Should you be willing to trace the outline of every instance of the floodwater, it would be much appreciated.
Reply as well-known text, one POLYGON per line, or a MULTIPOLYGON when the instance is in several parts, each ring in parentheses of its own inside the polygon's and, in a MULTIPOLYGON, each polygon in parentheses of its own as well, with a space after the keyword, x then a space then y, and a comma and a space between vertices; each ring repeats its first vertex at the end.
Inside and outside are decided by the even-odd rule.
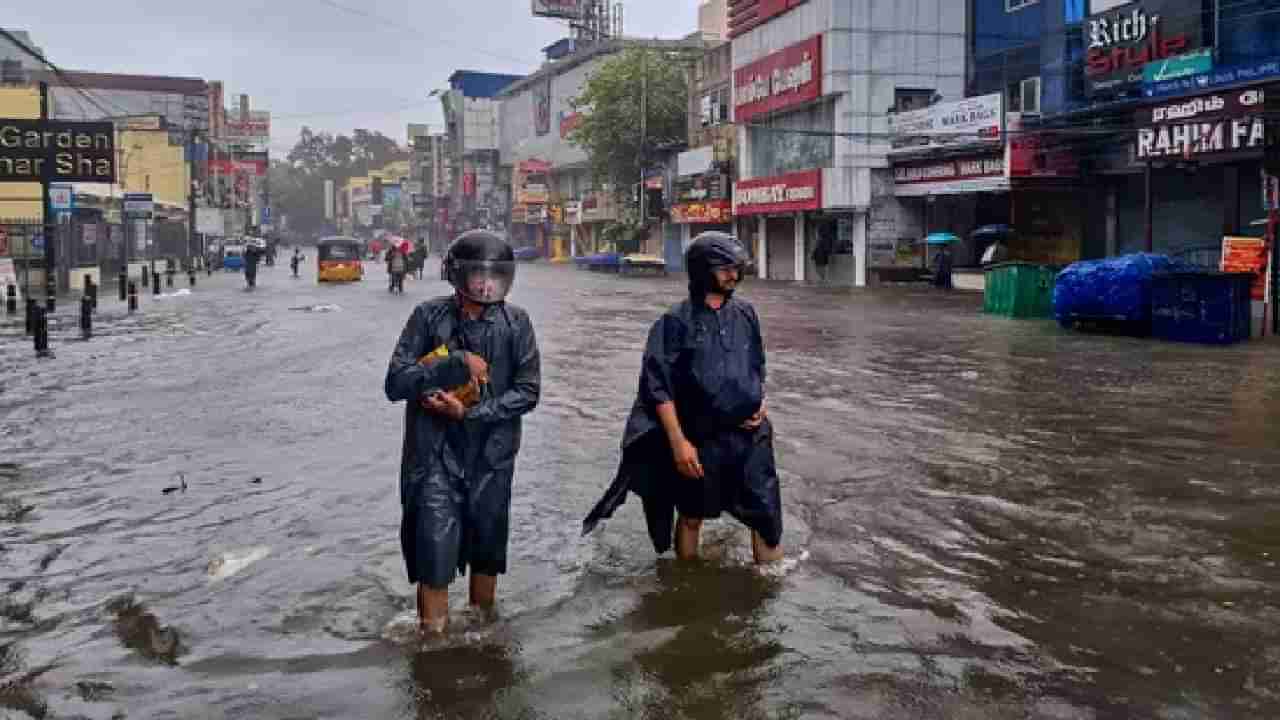
POLYGON ((725 520, 708 528, 704 562, 688 566, 653 556, 635 500, 591 537, 579 538, 580 521, 611 478, 647 327, 682 291, 680 278, 620 278, 546 266, 522 266, 514 299, 531 310, 544 355, 544 399, 527 421, 513 504, 512 572, 500 580, 500 618, 490 622, 464 613, 465 582, 454 587, 455 624, 446 640, 423 644, 411 638, 413 595, 399 559, 397 479, 402 411, 381 395, 386 360, 415 299, 444 292, 432 269, 402 297, 388 295, 377 267, 364 284, 318 287, 310 274, 294 281, 284 265, 261 270, 257 292, 243 292, 238 275, 201 276, 193 294, 153 299, 131 318, 113 296, 104 296, 95 339, 79 342, 70 313, 53 329, 54 360, 36 361, 19 325, 5 318, 0 338, 0 717, 101 718, 1268 718, 1280 713, 1280 345, 1261 342, 1225 350, 1063 332, 1050 323, 984 318, 974 297, 914 290, 838 291, 748 282, 742 293, 759 307, 770 353, 770 408, 777 430, 789 560, 782 572, 752 571, 746 533, 725 520))

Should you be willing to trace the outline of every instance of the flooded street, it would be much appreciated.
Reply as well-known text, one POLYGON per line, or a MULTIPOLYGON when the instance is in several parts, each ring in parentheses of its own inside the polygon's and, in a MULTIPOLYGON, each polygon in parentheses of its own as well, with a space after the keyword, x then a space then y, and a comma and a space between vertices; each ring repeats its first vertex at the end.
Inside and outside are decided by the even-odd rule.
MULTIPOLYGON (((769 348, 769 392, 783 486, 788 562, 783 573, 755 573, 745 532, 725 519, 709 526, 704 562, 687 567, 653 555, 635 497, 591 537, 579 538, 582 518, 612 478, 648 326, 683 293, 683 278, 621 278, 544 265, 521 266, 512 300, 530 310, 543 354, 543 402, 526 420, 512 512, 511 573, 499 580, 499 621, 459 617, 446 640, 423 645, 412 639, 413 595, 400 557, 398 479, 403 407, 387 403, 381 387, 391 349, 415 300, 447 292, 431 263, 401 298, 387 294, 379 267, 360 285, 316 286, 310 266, 294 281, 285 267, 263 268, 257 292, 245 293, 240 275, 201 276, 193 294, 144 299, 132 318, 113 295, 104 295, 95 339, 81 343, 67 302, 51 340, 56 360, 37 362, 18 319, 2 318, 0 351, 0 717, 99 718, 1265 718, 1280 713, 1280 345, 1260 342, 1224 349, 1065 333, 1052 324, 984 317, 977 296, 916 290, 838 291, 747 281, 742 293, 758 307, 769 348)), ((465 583, 454 583, 453 611, 465 603, 465 583)))

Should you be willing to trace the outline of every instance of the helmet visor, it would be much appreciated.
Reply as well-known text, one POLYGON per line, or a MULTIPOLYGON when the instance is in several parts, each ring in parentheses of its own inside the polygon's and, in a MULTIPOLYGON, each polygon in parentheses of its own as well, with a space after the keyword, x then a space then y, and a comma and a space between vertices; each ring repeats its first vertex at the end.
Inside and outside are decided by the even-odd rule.
POLYGON ((504 301, 513 286, 516 270, 516 263, 509 261, 454 260, 455 267, 454 282, 456 289, 466 298, 476 303, 491 304, 504 301))

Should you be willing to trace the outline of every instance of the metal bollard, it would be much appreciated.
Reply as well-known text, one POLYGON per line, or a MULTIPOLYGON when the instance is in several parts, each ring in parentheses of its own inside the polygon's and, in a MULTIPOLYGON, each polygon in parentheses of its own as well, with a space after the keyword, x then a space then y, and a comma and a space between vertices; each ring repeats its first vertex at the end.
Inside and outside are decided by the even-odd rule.
POLYGON ((174 286, 174 279, 175 271, 171 270, 166 270, 166 287, 173 288, 174 286))
POLYGON ((145 288, 148 286, 149 280, 149 271, 144 267, 141 274, 141 286, 145 288))
POLYGON ((92 299, 87 296, 81 297, 80 318, 80 325, 83 339, 87 340, 91 338, 92 334, 92 299))
POLYGON ((160 295, 161 293, 160 276, 158 271, 152 271, 152 285, 153 295, 160 295))
POLYGON ((130 281, 127 288, 128 298, 128 310, 131 314, 136 311, 138 306, 138 292, 137 285, 134 281, 130 281))
POLYGON ((193 288, 197 285, 197 274, 194 268, 188 271, 189 286, 193 288))
POLYGON ((52 288, 48 286, 46 289, 48 293, 46 298, 45 309, 47 313, 51 313, 55 311, 56 307, 56 297, 52 288))
POLYGON ((50 357, 48 341, 48 321, 46 311, 41 308, 37 305, 35 309, 35 321, 34 348, 38 357, 50 357))
POLYGON ((17 286, 8 283, 6 293, 6 312, 10 315, 16 314, 17 308, 17 286))
POLYGON ((127 273, 120 272, 117 279, 118 283, 118 295, 121 302, 125 301, 127 296, 127 286, 128 282, 127 273))
POLYGON ((35 315, 37 304, 34 298, 28 296, 26 303, 25 334, 30 335, 34 334, 35 328, 35 315))

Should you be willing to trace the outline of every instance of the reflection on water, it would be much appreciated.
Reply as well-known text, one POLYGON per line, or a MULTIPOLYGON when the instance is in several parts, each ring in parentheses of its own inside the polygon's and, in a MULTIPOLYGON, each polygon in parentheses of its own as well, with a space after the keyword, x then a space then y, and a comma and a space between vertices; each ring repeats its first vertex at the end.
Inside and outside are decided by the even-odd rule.
POLYGON ((518 677, 513 650, 498 644, 466 644, 414 651, 408 654, 412 696, 418 718, 476 718, 499 717, 499 702, 504 692, 516 685, 518 677))
POLYGON ((186 652, 178 632, 175 628, 162 625, 157 618, 131 595, 111 601, 106 608, 115 615, 113 624, 116 635, 123 645, 137 652, 147 659, 168 665, 177 665, 179 656, 186 652))

